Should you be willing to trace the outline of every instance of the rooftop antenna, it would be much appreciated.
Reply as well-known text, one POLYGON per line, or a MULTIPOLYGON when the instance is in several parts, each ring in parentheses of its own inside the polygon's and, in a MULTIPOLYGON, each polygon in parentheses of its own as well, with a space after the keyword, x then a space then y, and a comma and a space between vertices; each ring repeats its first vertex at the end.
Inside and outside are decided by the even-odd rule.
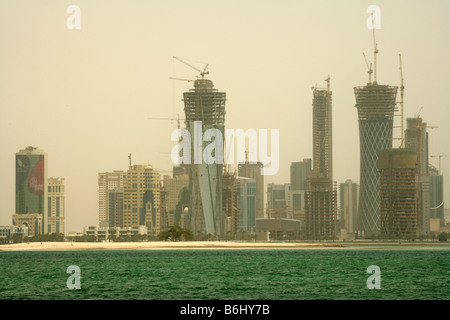
POLYGON ((131 170, 132 165, 131 154, 131 152, 128 157, 129 159, 129 167, 131 170))

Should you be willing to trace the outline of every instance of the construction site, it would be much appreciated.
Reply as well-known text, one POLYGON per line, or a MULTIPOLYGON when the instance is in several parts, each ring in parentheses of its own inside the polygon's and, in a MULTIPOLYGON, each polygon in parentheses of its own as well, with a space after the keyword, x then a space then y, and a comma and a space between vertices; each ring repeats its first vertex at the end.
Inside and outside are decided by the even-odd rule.
POLYGON ((358 111, 360 140, 360 184, 359 207, 359 230, 362 230, 366 236, 377 235, 380 230, 379 199, 379 176, 377 163, 378 157, 378 151, 392 148, 393 124, 393 120, 396 102, 397 87, 385 85, 379 85, 375 83, 369 83, 366 87, 355 87, 356 107, 358 111))
POLYGON ((337 191, 336 184, 332 182, 327 178, 310 178, 308 189, 305 195, 305 234, 308 239, 318 240, 327 239, 334 239, 337 233, 337 191))
POLYGON ((328 178, 332 179, 333 175, 332 170, 332 104, 332 93, 330 90, 330 79, 329 77, 325 80, 327 83, 327 88, 319 88, 316 86, 313 91, 313 164, 314 176, 318 178, 328 178))
MULTIPOLYGON (((191 160, 188 166, 190 201, 189 209, 186 225, 193 233, 194 235, 201 234, 217 236, 222 236, 224 232, 224 219, 222 209, 222 186, 223 164, 217 163, 208 163, 203 161, 199 164, 194 159, 196 152, 194 149, 200 147, 191 142, 191 160)), ((196 68, 181 59, 177 58, 180 61, 200 72, 201 78, 194 81, 194 88, 183 94, 186 127, 194 141, 197 134, 203 136, 204 132, 209 129, 216 129, 221 131, 223 137, 224 131, 226 94, 215 89, 212 81, 204 78, 208 71, 208 65, 202 70, 196 68), (198 127, 194 122, 202 122, 201 132, 196 132, 198 127)), ((204 150, 204 144, 200 148, 204 150)))
POLYGON ((388 238, 401 238, 415 235, 417 231, 417 203, 416 164, 417 154, 415 150, 411 149, 400 149, 383 150, 379 152, 378 165, 380 176, 380 234, 388 238))
POLYGON ((378 151, 392 148, 394 113, 396 109, 397 86, 381 85, 377 83, 377 63, 378 45, 375 38, 375 29, 373 29, 373 42, 374 46, 373 57, 374 61, 372 70, 372 63, 368 62, 365 54, 363 54, 367 65, 369 80, 365 86, 354 87, 354 91, 358 116, 360 143, 360 181, 358 215, 358 229, 361 236, 371 237, 380 234, 380 203, 379 192, 378 151), (372 82, 372 74, 374 74, 374 79, 372 82))
POLYGON ((327 83, 327 89, 322 89, 315 87, 313 93, 313 168, 311 176, 307 184, 307 189, 305 193, 305 216, 304 233, 308 239, 334 239, 337 232, 337 192, 336 183, 333 184, 332 175, 332 93, 330 90, 330 77, 325 80, 327 83))

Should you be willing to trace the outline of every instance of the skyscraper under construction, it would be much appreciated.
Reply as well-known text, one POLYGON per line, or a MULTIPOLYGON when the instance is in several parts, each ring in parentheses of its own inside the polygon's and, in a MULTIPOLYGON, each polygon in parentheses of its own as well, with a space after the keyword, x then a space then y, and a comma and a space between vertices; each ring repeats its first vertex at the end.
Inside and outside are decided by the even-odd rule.
POLYGON ((376 55, 378 52, 377 45, 374 37, 375 50, 374 51, 374 81, 371 80, 372 69, 371 65, 368 71, 369 75, 369 81, 366 86, 355 87, 354 90, 358 115, 360 142, 360 188, 358 214, 358 220, 359 230, 364 232, 365 237, 380 234, 380 208, 379 181, 380 177, 377 164, 378 158, 378 150, 392 149, 393 124, 393 120, 396 102, 397 86, 381 85, 377 84, 376 67, 376 55))
POLYGON ((384 237, 395 238, 409 236, 414 236, 417 231, 417 214, 416 179, 416 163, 417 155, 415 150, 411 149, 399 148, 379 151, 378 165, 380 176, 380 232, 384 237))
POLYGON ((219 131, 224 137, 225 108, 226 94, 215 89, 212 81, 203 78, 203 73, 201 79, 194 80, 194 89, 183 93, 186 127, 190 134, 191 138, 191 160, 188 166, 190 199, 190 203, 186 225, 194 234, 210 234, 216 236, 222 236, 224 233, 224 219, 222 211, 222 189, 223 161, 212 162, 205 159, 205 156, 219 157, 219 153, 223 155, 223 150, 216 149, 224 146, 219 143, 215 144, 216 148, 210 153, 204 149, 214 141, 217 142, 218 137, 208 139, 203 137, 206 131, 213 132, 219 131), (201 145, 197 145, 196 141, 201 141, 201 145), (200 156, 198 153, 201 147, 200 156))
POLYGON ((314 88, 313 97, 313 171, 309 181, 305 195, 305 232, 308 239, 331 239, 335 237, 336 233, 337 195, 336 186, 332 179, 332 93, 330 90, 330 77, 326 79, 328 85, 326 89, 314 88))

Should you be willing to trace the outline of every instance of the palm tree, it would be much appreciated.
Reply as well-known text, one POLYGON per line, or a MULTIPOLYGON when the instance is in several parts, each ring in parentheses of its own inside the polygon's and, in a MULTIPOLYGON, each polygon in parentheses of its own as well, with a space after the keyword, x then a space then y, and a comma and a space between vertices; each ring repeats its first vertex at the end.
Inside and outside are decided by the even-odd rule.
POLYGON ((175 226, 169 226, 167 231, 161 232, 158 236, 160 240, 179 241, 187 241, 192 240, 193 236, 190 230, 186 229, 183 228, 177 225, 175 226))
POLYGON ((443 232, 439 234, 438 237, 439 242, 446 242, 448 238, 447 235, 447 233, 443 232))

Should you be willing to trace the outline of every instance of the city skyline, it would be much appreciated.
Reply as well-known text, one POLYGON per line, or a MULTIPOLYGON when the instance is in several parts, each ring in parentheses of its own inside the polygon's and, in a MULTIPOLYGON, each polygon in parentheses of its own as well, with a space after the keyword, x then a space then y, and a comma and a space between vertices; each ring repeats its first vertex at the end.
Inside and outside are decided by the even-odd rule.
MULTIPOLYGON (((150 116, 175 118, 183 115, 182 93, 192 88, 192 83, 167 79, 173 77, 195 79, 196 73, 171 57, 176 54, 200 68, 209 63, 210 78, 218 89, 227 93, 226 128, 280 129, 280 163, 278 175, 264 177, 265 189, 268 183, 289 183, 291 163, 312 157, 312 86, 321 84, 328 75, 333 79, 333 179, 339 183, 349 179, 359 183, 359 153, 358 120, 353 88, 367 84, 367 71, 362 52, 372 59, 372 32, 366 26, 368 2, 349 1, 344 3, 322 2, 317 4, 260 2, 220 2, 212 5, 198 0, 186 5, 178 1, 166 3, 120 2, 91 4, 85 1, 76 1, 81 9, 81 30, 68 30, 65 24, 67 3, 50 2, 49 6, 31 2, 0 2, 0 56, 0 103, 2 107, 0 122, 3 155, 0 167, 2 171, 0 225, 9 225, 14 211, 14 153, 27 146, 37 147, 48 153, 48 177, 65 177, 66 232, 79 231, 85 226, 98 224, 98 173, 126 169, 130 152, 135 164, 149 164, 159 171, 171 170, 173 165, 168 154, 175 144, 169 137, 177 125, 176 121, 160 122, 147 120, 150 116)), ((429 155, 450 154, 445 140, 450 134, 446 121, 449 117, 450 96, 446 76, 450 70, 445 58, 450 54, 450 42, 444 40, 450 23, 446 17, 450 4, 443 1, 390 2, 378 1, 381 11, 381 29, 376 31, 379 45, 378 64, 378 82, 384 84, 400 86, 398 54, 402 54, 405 83, 405 117, 413 117, 418 111, 425 122, 440 128, 429 131, 429 155)), ((441 164, 444 175, 450 171, 450 159, 443 158, 441 164)), ((444 201, 449 204, 448 179, 444 179, 444 201)), ((439 161, 432 157, 429 162, 437 167, 439 161)), ((400 130, 394 128, 394 137, 400 137, 400 130)), ((399 117, 394 117, 394 126, 399 126, 399 117)))

